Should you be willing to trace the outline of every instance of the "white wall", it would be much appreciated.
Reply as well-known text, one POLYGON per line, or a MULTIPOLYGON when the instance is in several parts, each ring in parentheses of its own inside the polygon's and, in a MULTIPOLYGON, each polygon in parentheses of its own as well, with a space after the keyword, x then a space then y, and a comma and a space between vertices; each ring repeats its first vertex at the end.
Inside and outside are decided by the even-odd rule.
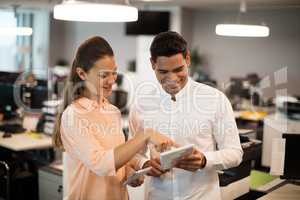
MULTIPOLYGON (((248 11, 246 15, 242 20, 249 22, 258 23, 264 21, 270 28, 270 37, 264 38, 235 38, 215 36, 215 25, 219 23, 228 22, 233 22, 238 11, 198 11, 194 13, 193 26, 192 30, 193 34, 192 45, 193 48, 198 48, 200 53, 205 55, 208 63, 205 67, 212 77, 217 80, 219 85, 223 82, 227 82, 231 76, 244 76, 248 73, 255 72, 262 76, 269 75, 273 85, 273 73, 284 66, 288 66, 288 93, 300 95, 299 79, 300 73, 300 9, 287 9, 285 10, 273 10, 263 11, 265 10, 248 11)), ((281 88, 286 86, 280 86, 281 88)))
MULTIPOLYGON (((137 38, 136 45, 137 43, 136 50, 137 50, 136 55, 137 73, 138 81, 137 79, 138 84, 141 82, 149 81, 152 82, 156 82, 156 78, 151 66, 150 59, 150 47, 153 40, 155 36, 153 35, 138 35, 137 38)), ((153 8, 150 10, 169 11, 170 13, 170 30, 175 31, 180 33, 181 31, 182 17, 182 13, 180 8, 178 7, 161 7, 163 8, 156 7, 158 8, 153 8)))
MULTIPOLYGON (((66 22, 58 20, 54 20, 52 14, 50 17, 49 37, 49 67, 53 67, 59 59, 68 59, 66 58, 65 57, 65 36, 66 38, 65 29, 65 24, 66 22)), ((71 65, 71 60, 69 60, 69 61, 71 65)))
MULTIPOLYGON (((290 94, 300 94, 300 90, 298 78, 300 74, 300 9, 270 10, 249 10, 246 15, 242 20, 248 22, 259 23, 263 22, 267 23, 270 28, 271 34, 269 38, 235 38, 215 36, 215 25, 219 23, 228 22, 234 22, 238 11, 194 11, 183 9, 180 20, 174 20, 181 23, 181 32, 187 40, 191 48, 198 48, 200 53, 204 55, 207 62, 203 68, 210 73, 211 77, 217 80, 219 85, 228 81, 231 76, 244 76, 248 73, 252 72, 256 72, 261 76, 270 76, 271 84, 274 85, 273 76, 274 72, 286 66, 288 67, 288 81, 287 86, 290 94)), ((65 58, 71 63, 76 49, 81 42, 91 36, 98 35, 105 37, 111 44, 115 52, 120 69, 124 69, 130 59, 136 59, 137 51, 137 39, 133 36, 125 36, 125 23, 86 23, 55 21, 52 20, 50 30, 50 66, 53 66, 58 58, 65 58)), ((274 95, 275 89, 271 88, 269 94, 274 95)), ((286 87, 286 85, 281 85, 280 88, 286 87)))
POLYGON ((189 47, 189 49, 192 44, 193 36, 193 29, 195 17, 194 18, 196 11, 186 8, 183 8, 181 11, 181 18, 182 16, 181 23, 181 33, 183 37, 184 37, 188 44, 189 47))
POLYGON ((103 37, 109 42, 113 49, 120 69, 124 69, 127 67, 129 60, 135 59, 136 55, 136 38, 131 36, 125 36, 125 23, 98 23, 76 22, 69 22, 59 21, 52 19, 50 30, 50 66, 53 66, 58 59, 63 58, 67 60, 71 64, 77 48, 82 42, 92 36, 98 35, 103 37))

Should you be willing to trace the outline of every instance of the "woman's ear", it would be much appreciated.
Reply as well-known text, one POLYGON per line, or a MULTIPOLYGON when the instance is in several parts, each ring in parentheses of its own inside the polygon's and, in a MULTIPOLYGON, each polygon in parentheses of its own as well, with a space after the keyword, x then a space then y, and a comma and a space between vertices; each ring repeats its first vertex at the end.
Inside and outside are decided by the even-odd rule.
POLYGON ((76 70, 76 72, 80 79, 84 81, 85 79, 86 81, 86 74, 83 70, 82 68, 77 67, 76 70))

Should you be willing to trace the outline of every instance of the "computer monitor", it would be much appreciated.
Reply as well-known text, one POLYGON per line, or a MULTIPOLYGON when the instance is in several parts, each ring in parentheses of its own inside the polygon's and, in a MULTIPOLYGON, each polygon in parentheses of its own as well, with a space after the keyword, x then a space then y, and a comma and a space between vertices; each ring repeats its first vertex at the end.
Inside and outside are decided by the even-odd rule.
POLYGON ((37 79, 37 84, 38 86, 42 86, 47 87, 48 85, 48 80, 41 79, 37 79))
POLYGON ((43 84, 39 85, 40 84, 33 86, 28 86, 24 84, 23 83, 20 87, 20 91, 21 93, 20 95, 22 100, 21 100, 23 104, 26 111, 31 112, 31 111, 36 112, 40 112, 37 110, 31 110, 34 109, 41 109, 43 106, 43 102, 49 99, 47 98, 49 97, 47 84, 43 84))
POLYGON ((125 108, 126 110, 127 103, 128 93, 126 91, 119 89, 115 90, 113 90, 111 96, 107 99, 109 100, 111 104, 115 105, 117 108, 121 110, 121 113, 125 108))
POLYGON ((1 112, 5 114, 6 115, 16 110, 17 106, 14 100, 14 84, 20 74, 21 73, 7 72, 0 71, 0 106, 1 112))
MULTIPOLYGON (((22 88, 26 85, 22 85, 16 84, 16 81, 20 73, 4 72, 0 72, 0 112, 3 113, 5 118, 8 119, 16 116, 16 109, 22 105, 17 105, 17 99, 24 102, 21 103, 25 103, 23 97, 22 99, 23 92, 24 92, 22 88)), ((43 104, 44 101, 48 99, 48 95, 47 80, 38 80, 38 85, 30 89, 31 92, 30 97, 30 108, 37 109, 38 109, 42 108, 43 104)))
POLYGON ((243 84, 243 82, 246 80, 242 78, 231 78, 230 81, 229 94, 231 97, 234 96, 240 96, 238 97, 249 99, 250 97, 249 89, 245 88, 243 84))
POLYGON ((14 84, 19 76, 20 76, 20 73, 16 72, 8 72, 0 71, 0 82, 5 83, 14 84))
POLYGON ((8 115, 12 112, 16 110, 17 106, 14 100, 14 85, 10 83, 8 83, 0 82, 0 108, 2 113, 4 113, 4 115, 8 115))
POLYGON ((280 177, 283 179, 300 180, 300 159, 299 152, 300 138, 300 134, 284 134, 283 133, 282 138, 285 139, 285 149, 284 168, 283 175, 280 177))
POLYGON ((138 20, 134 22, 127 22, 125 25, 126 30, 125 31, 127 35, 155 35, 169 30, 170 24, 170 12, 166 11, 139 11, 138 14, 138 20))
POLYGON ((36 85, 32 90, 31 99, 31 108, 36 109, 41 109, 43 106, 43 102, 49 99, 48 93, 48 89, 47 86, 36 85))

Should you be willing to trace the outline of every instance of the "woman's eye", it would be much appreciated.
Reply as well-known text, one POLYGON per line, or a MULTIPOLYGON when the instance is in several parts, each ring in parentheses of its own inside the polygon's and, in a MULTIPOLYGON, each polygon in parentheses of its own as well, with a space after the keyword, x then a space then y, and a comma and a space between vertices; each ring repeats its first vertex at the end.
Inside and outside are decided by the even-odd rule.
POLYGON ((109 75, 101 73, 100 72, 99 77, 103 79, 107 77, 109 75))
POLYGON ((110 76, 110 75, 115 76, 119 75, 118 74, 117 72, 109 72, 107 73, 100 73, 99 76, 100 78, 104 79, 110 76))
POLYGON ((116 72, 112 72, 113 77, 114 76, 117 76, 119 74, 116 72))

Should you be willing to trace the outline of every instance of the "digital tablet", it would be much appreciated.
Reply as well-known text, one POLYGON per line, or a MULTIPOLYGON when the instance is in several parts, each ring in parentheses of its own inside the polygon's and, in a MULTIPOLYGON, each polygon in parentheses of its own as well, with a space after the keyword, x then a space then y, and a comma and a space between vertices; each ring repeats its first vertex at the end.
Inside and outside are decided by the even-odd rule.
POLYGON ((164 152, 160 154, 160 159, 161 165, 163 170, 171 169, 173 167, 177 160, 178 160, 184 156, 185 156, 192 153, 193 151, 194 144, 190 144, 177 148, 164 152))

